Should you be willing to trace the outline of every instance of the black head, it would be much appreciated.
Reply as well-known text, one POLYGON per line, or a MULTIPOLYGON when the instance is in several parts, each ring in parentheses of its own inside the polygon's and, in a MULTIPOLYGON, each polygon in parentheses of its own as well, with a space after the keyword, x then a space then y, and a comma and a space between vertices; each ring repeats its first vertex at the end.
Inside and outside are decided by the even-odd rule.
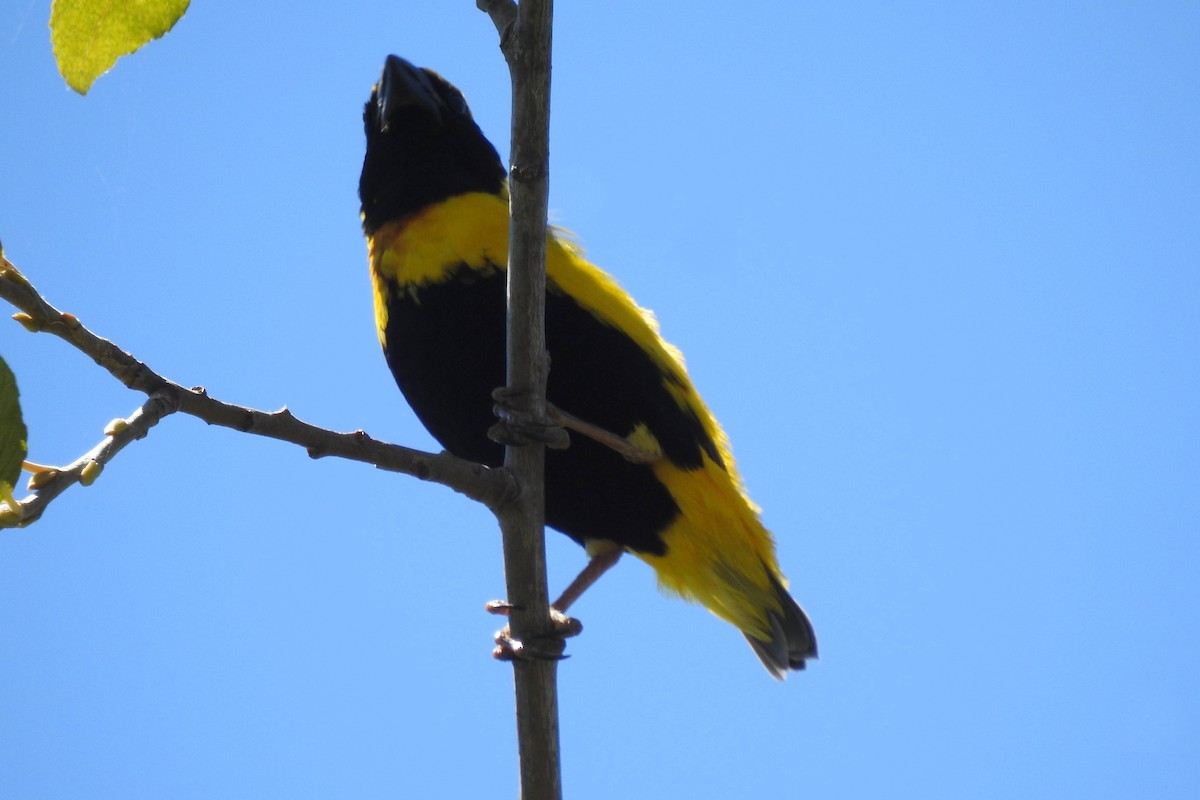
POLYGON ((434 71, 417 67, 396 55, 390 55, 365 107, 366 152, 359 187, 364 229, 369 236, 383 224, 412 214, 432 204, 467 192, 501 193, 507 173, 497 153, 478 128, 461 92, 434 71))

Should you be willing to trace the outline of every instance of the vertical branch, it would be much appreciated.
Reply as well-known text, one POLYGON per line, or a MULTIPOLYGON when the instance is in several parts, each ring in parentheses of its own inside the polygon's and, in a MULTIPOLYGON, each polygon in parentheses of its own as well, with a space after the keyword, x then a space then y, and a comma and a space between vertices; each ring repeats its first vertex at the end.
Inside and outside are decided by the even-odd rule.
MULTIPOLYGON (((508 267, 507 380, 519 410, 534 420, 546 420, 545 389, 549 366, 544 337, 545 252, 548 193, 548 162, 552 0, 521 0, 513 21, 511 2, 478 1, 497 23, 512 82, 512 147, 510 161, 510 231, 508 267)), ((523 488, 520 498, 500 517, 512 636, 519 642, 551 633, 544 548, 544 448, 540 443, 506 448, 505 464, 523 488)), ((558 800, 561 796, 558 718, 555 660, 513 660, 516 703, 522 800, 558 800)))

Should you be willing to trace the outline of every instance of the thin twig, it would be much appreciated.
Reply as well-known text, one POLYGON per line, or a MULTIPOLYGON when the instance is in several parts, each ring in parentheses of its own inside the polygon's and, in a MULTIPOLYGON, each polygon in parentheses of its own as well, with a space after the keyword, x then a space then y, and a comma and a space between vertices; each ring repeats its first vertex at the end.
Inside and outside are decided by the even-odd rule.
POLYGON ((518 8, 516 3, 511 0, 475 0, 478 9, 488 14, 497 30, 500 40, 502 50, 506 48, 518 17, 518 8))
POLYGON ((164 393, 155 393, 127 418, 115 420, 107 426, 104 439, 89 451, 67 466, 59 468, 42 468, 34 473, 29 486, 35 493, 17 502, 17 508, 0 512, 0 528, 26 526, 40 518, 46 507, 67 489, 76 484, 90 485, 114 456, 127 445, 146 436, 150 429, 164 417, 178 410, 178 406, 171 395, 164 393))
MULTIPOLYGON (((209 396, 202 387, 187 388, 165 378, 110 341, 91 332, 73 315, 61 312, 45 300, 12 263, 0 255, 0 296, 21 310, 13 317, 30 331, 54 333, 84 353, 129 388, 158 398, 170 408, 212 424, 304 446, 312 457, 337 456, 442 484, 498 512, 519 493, 515 479, 504 469, 492 469, 445 453, 433 454, 379 441, 360 431, 340 433, 306 423, 292 415, 286 407, 272 413, 224 402, 209 396)), ((27 498, 38 517, 51 498, 35 502, 27 498)), ((77 481, 72 481, 55 492, 55 496, 77 481)), ((47 484, 36 492, 45 494, 47 484)), ((28 515, 19 524, 29 524, 28 515)))

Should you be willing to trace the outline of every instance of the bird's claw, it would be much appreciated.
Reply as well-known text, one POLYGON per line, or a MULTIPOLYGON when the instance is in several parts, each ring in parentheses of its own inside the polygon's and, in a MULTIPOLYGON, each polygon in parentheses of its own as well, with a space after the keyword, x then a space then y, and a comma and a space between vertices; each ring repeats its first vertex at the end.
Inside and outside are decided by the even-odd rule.
MULTIPOLYGON (((581 634, 583 627, 581 622, 551 607, 550 612, 551 629, 548 633, 521 640, 513 637, 510 627, 506 626, 495 633, 494 639, 496 646, 492 652, 494 658, 501 661, 526 660, 561 660, 569 657, 564 652, 566 639, 581 634)), ((486 604, 485 609, 490 613, 505 616, 514 608, 513 604, 497 600, 486 604)))
POLYGON ((540 637, 525 641, 512 638, 507 627, 497 632, 494 638, 497 646, 492 651, 493 658, 499 661, 562 660, 570 657, 564 653, 566 640, 556 637, 540 637))
POLYGON ((514 400, 524 395, 524 392, 506 387, 499 387, 492 392, 492 397, 495 402, 493 412, 500 420, 488 429, 488 439, 507 446, 520 446, 537 443, 553 449, 566 449, 570 443, 569 435, 565 428, 545 418, 537 418, 528 413, 516 410, 512 404, 514 400))
POLYGON ((492 600, 485 604, 485 610, 489 613, 494 615, 507 616, 511 610, 516 609, 515 605, 507 601, 499 600, 492 600))

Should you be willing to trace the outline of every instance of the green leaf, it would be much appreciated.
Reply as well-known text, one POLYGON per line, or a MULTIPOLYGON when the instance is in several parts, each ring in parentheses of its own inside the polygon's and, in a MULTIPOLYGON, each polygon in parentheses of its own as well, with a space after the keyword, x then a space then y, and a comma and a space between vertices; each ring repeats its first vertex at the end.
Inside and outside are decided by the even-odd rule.
POLYGON ((135 51, 148 42, 167 33, 188 8, 189 0, 53 0, 50 23, 52 44, 60 72, 70 87, 84 95, 99 76, 113 66, 117 58, 135 51))
POLYGON ((11 493, 17 482, 27 450, 26 440, 27 432, 22 416, 18 398, 18 392, 15 377, 1 356, 0 359, 0 498, 11 497, 11 493))

